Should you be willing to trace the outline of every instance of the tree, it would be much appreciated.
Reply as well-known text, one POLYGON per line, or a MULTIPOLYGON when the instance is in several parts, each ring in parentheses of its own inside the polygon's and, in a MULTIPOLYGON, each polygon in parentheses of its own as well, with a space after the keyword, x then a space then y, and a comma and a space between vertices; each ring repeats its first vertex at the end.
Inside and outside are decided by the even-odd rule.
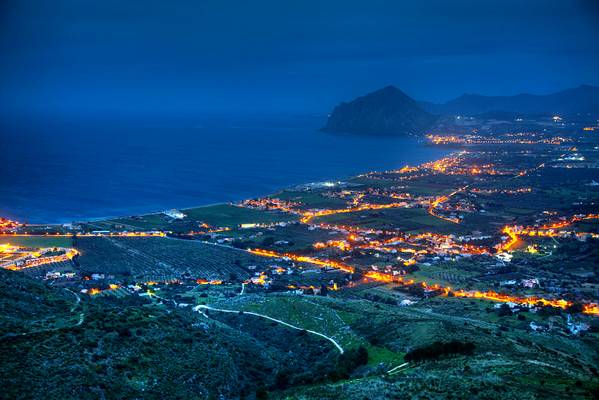
POLYGON ((511 316, 512 314, 512 312, 508 304, 502 304, 499 309, 498 314, 498 316, 502 317, 507 316, 511 316))
POLYGON ((444 355, 457 354, 469 355, 473 354, 475 347, 474 343, 470 342, 462 342, 457 340, 453 340, 449 342, 443 342, 437 341, 427 346, 417 348, 409 352, 404 356, 404 360, 408 362, 413 361, 417 362, 421 361, 437 359, 444 355))
POLYGON ((277 373, 277 374, 275 378, 275 387, 279 390, 285 389, 288 386, 289 382, 290 375, 288 371, 286 370, 282 370, 277 373))
POLYGON ((269 398, 268 397, 268 393, 264 387, 263 386, 259 387, 258 387, 256 391, 256 399, 260 399, 260 400, 269 398))
POLYGON ((267 237, 263 239, 262 244, 264 246, 270 246, 274 245, 275 241, 273 237, 267 237))
POLYGON ((369 357, 367 349, 363 346, 359 346, 356 356, 356 363, 358 366, 362 365, 366 365, 368 362, 368 357, 369 357))
POLYGON ((337 364, 336 373, 333 378, 347 379, 350 373, 360 366, 368 364, 368 350, 363 346, 359 346, 361 347, 349 349, 344 353, 340 355, 337 364))
POLYGON ((566 308, 566 312, 570 313, 571 314, 582 313, 583 311, 583 305, 580 303, 575 302, 566 308))

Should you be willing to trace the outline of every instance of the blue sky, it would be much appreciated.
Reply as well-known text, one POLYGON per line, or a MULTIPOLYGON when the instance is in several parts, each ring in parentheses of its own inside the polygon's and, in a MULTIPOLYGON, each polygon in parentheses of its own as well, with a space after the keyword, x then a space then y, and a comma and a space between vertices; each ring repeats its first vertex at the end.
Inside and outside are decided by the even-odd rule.
POLYGON ((599 10, 594 1, 508 0, 328 1, 259 1, 55 0, 51 1, 3 0, 0 5, 0 86, 0 105, 5 111, 34 112, 192 113, 241 111, 270 112, 325 113, 339 102, 392 83, 419 100, 445 101, 464 92, 488 94, 545 93, 585 83, 599 85, 599 10))

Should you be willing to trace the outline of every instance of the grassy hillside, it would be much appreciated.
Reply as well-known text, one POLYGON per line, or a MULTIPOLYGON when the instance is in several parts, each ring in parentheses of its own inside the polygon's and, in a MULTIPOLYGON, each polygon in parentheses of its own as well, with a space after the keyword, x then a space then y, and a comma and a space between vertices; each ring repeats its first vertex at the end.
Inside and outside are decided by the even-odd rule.
POLYGON ((0 269, 0 336, 5 338, 26 333, 63 326, 68 324, 72 316, 71 310, 77 303, 75 295, 64 290, 51 290, 44 284, 29 278, 20 273, 0 269))
POLYGON ((82 298, 79 303, 75 294, 36 282, 19 273, 0 270, 0 297, 3 338, 0 342, 0 378, 5 386, 0 397, 10 399, 87 398, 162 398, 167 392, 170 398, 252 398, 266 391, 321 380, 336 368, 337 354, 326 342, 313 336, 256 319, 235 318, 207 319, 189 310, 170 310, 147 303, 139 297, 118 298, 82 298), (53 321, 41 326, 40 321, 51 316, 53 321))

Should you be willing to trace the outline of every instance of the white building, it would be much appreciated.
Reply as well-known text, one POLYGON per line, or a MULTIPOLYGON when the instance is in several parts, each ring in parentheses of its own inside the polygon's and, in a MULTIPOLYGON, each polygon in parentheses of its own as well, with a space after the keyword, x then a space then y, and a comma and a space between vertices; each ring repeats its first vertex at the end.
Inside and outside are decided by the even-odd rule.
POLYGON ((172 210, 167 210, 163 212, 165 215, 171 218, 176 219, 182 219, 186 217, 186 214, 185 214, 180 211, 176 209, 170 209, 172 210))

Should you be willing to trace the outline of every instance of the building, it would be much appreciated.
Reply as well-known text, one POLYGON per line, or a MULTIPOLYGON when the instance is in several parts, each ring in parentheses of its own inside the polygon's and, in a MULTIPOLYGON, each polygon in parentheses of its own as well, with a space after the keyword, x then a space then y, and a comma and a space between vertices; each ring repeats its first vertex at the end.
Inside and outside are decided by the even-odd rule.
POLYGON ((172 210, 167 210, 162 213, 169 217, 175 219, 182 219, 186 217, 186 214, 185 214, 180 211, 176 209, 170 209, 172 210))

